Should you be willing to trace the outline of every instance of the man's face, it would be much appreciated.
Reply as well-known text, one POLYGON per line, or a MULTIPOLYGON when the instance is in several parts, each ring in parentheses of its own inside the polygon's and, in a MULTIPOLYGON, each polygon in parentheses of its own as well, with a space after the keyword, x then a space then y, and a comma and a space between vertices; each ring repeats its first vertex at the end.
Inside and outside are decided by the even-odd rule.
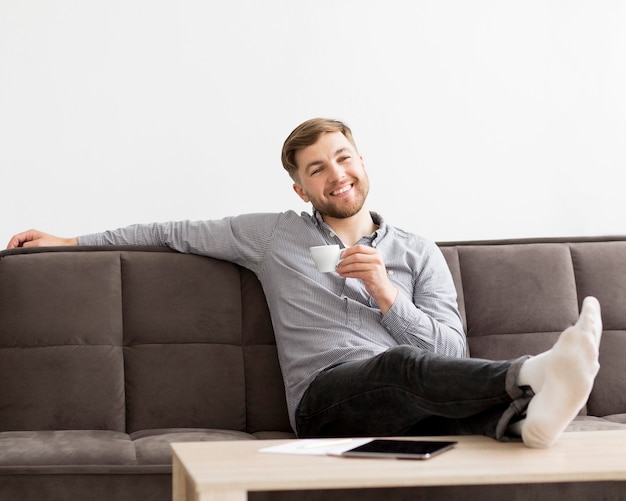
POLYGON ((312 203, 313 207, 324 216, 341 219, 350 217, 358 213, 362 209, 369 191, 369 182, 364 166, 363 160, 349 140, 340 132, 323 133, 316 143, 296 152, 295 161, 298 168, 294 189, 303 201, 312 203))

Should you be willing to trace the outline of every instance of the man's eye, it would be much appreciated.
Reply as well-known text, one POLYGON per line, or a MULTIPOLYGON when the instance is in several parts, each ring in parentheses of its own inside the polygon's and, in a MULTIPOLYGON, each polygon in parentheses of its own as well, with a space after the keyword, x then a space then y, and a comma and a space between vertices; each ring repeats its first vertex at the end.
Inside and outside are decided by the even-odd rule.
POLYGON ((322 171, 322 168, 320 167, 318 168, 316 168, 311 171, 310 174, 312 176, 316 174, 317 174, 322 171))
POLYGON ((340 161, 338 162, 343 162, 350 159, 350 156, 343 156, 338 159, 340 161))

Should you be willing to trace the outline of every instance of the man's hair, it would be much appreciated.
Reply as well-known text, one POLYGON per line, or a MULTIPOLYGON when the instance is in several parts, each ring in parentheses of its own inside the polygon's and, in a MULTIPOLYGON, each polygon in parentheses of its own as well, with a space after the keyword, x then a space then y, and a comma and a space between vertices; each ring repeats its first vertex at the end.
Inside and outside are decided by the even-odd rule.
POLYGON ((283 166, 294 180, 297 175, 298 166, 295 161, 295 154, 300 150, 316 143, 320 136, 325 133, 336 132, 340 132, 346 137, 356 150, 357 148, 350 128, 342 122, 332 119, 316 118, 307 121, 296 127, 284 142, 281 158, 283 166))

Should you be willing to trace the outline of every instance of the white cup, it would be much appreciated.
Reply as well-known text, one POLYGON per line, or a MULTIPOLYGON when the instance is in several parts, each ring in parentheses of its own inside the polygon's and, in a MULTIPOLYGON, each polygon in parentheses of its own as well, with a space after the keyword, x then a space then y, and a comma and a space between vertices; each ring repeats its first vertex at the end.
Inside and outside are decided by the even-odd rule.
POLYGON ((324 245, 311 247, 310 248, 311 255, 319 271, 326 273, 335 271, 336 267, 340 260, 341 250, 339 245, 324 245))

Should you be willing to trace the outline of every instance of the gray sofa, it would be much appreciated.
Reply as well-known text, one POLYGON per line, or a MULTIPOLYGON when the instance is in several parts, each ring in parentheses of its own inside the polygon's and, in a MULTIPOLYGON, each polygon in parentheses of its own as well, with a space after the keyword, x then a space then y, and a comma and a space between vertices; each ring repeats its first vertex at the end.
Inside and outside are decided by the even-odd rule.
MULTIPOLYGON (((162 500, 171 499, 171 443, 183 441, 242 440, 293 437, 288 420, 272 328, 263 292, 253 273, 227 262, 155 248, 131 247, 75 247, 69 248, 17 249, 0 252, 0 499, 30 500, 67 499, 112 500, 162 500)), ((601 369, 586 407, 570 428, 578 430, 626 428, 626 237, 606 238, 440 243, 454 278, 472 357, 500 359, 547 350, 562 330, 574 322, 583 296, 596 295, 603 306, 604 333, 601 348, 601 369)), ((618 499, 624 483, 601 482, 590 484, 544 484, 540 485, 277 493, 252 493, 250 499, 431 499, 503 499, 550 499, 572 496, 576 499, 618 499)))

